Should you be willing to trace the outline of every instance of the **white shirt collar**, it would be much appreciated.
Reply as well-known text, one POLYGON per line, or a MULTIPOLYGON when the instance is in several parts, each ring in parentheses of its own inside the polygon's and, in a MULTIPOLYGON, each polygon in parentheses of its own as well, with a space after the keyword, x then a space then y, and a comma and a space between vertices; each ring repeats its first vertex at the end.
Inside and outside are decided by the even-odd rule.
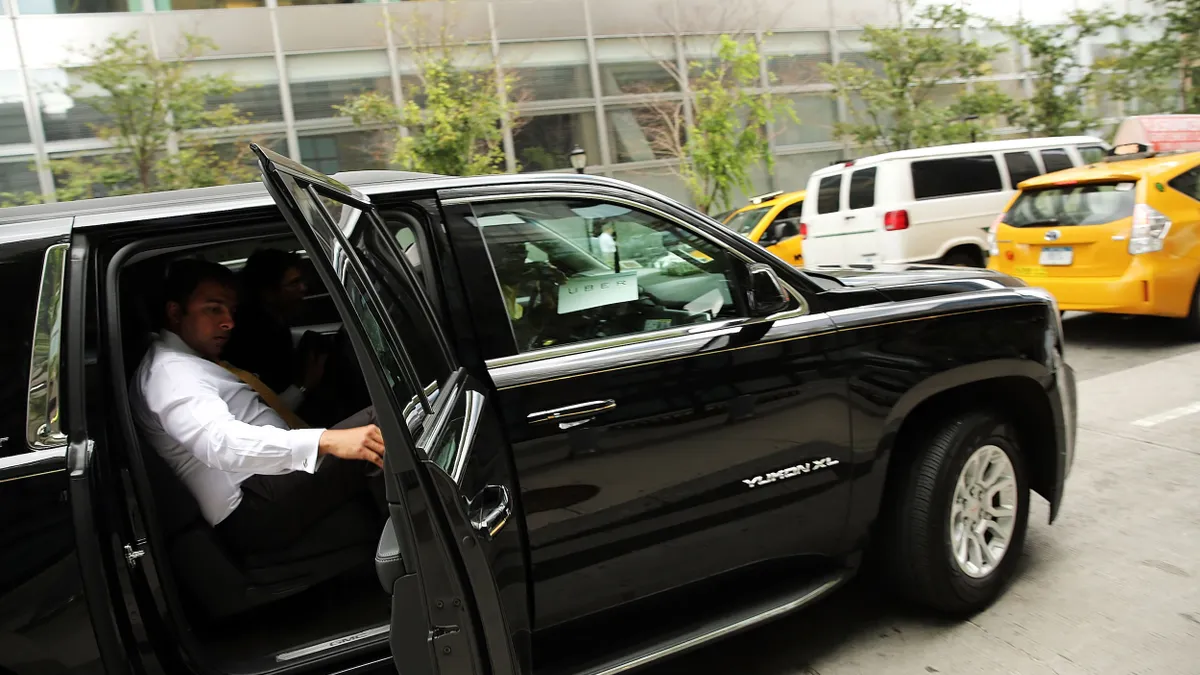
POLYGON ((159 335, 159 339, 165 347, 175 351, 199 358, 205 358, 191 347, 177 334, 164 328, 159 335))

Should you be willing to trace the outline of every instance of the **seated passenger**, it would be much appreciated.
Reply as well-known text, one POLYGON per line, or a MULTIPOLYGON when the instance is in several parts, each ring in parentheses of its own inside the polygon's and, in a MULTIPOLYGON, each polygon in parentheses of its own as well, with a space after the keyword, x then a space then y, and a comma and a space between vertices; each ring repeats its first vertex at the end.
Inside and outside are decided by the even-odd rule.
POLYGON ((232 335, 221 355, 235 365, 253 373, 277 394, 291 410, 300 410, 308 392, 319 385, 324 371, 325 355, 312 348, 298 355, 292 339, 291 325, 301 314, 307 289, 302 273, 300 257, 292 252, 276 249, 261 249, 251 254, 240 274, 241 297, 232 335))
POLYGON ((520 351, 546 347, 559 343, 561 336, 557 335, 561 323, 558 319, 558 287, 567 280, 567 276, 550 263, 538 262, 527 262, 527 249, 524 243, 504 243, 493 248, 494 264, 506 308, 520 351), (520 302, 522 298, 527 298, 527 305, 520 302))
POLYGON ((231 547, 243 554, 278 550, 286 547, 322 518, 353 499, 376 497, 382 507, 382 480, 369 478, 375 466, 383 467, 384 442, 370 409, 332 429, 309 428, 264 384, 248 372, 232 370, 220 357, 233 329, 237 298, 232 271, 216 263, 185 259, 172 265, 165 282, 165 328, 150 347, 130 384, 134 417, 146 440, 182 480, 196 498, 204 518, 231 547))

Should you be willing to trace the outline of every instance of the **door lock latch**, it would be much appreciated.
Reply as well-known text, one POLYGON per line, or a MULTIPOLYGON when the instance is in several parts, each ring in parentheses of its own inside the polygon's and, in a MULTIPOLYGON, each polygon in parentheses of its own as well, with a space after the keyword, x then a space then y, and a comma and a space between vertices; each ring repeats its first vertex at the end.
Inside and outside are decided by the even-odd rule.
POLYGON ((124 544, 124 555, 127 565, 132 569, 137 567, 139 559, 145 555, 144 546, 146 542, 143 540, 139 540, 136 545, 124 544))

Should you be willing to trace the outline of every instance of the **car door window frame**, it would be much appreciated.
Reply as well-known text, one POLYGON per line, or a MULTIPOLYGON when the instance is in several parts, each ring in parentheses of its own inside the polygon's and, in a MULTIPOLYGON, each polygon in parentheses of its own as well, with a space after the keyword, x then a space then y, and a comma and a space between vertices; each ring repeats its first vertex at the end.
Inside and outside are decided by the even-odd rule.
MULTIPOLYGON (((723 330, 739 329, 743 326, 771 322, 810 314, 810 306, 804 295, 786 281, 781 281, 792 297, 795 307, 766 317, 745 316, 703 323, 587 340, 520 353, 514 339, 504 355, 488 359, 485 364, 490 368, 521 363, 531 363, 613 348, 630 347, 684 336, 707 335, 723 330)), ((465 207, 469 209, 471 204, 485 202, 566 199, 586 199, 617 204, 650 214, 673 226, 680 227, 727 253, 736 264, 749 265, 757 262, 694 225, 650 204, 600 192, 581 191, 526 191, 522 190, 442 199, 442 206, 452 208, 465 207)), ((487 272, 492 278, 485 301, 499 309, 488 315, 497 315, 508 321, 499 287, 495 280, 493 271, 490 267, 487 272)))

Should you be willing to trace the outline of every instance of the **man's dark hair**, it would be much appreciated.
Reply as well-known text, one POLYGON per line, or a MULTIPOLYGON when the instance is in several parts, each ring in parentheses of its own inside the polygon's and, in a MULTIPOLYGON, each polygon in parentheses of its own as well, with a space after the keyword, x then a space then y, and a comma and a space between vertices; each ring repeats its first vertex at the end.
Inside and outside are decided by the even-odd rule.
POLYGON ((172 263, 167 273, 163 288, 164 306, 169 302, 176 302, 185 307, 189 298, 199 285, 205 282, 214 282, 231 287, 235 285, 235 277, 232 271, 218 263, 197 259, 182 259, 172 263))
POLYGON ((278 289, 287 271, 291 269, 302 269, 302 259, 298 254, 280 249, 267 248, 256 250, 247 260, 240 274, 241 287, 245 292, 247 301, 257 302, 262 291, 278 289))

